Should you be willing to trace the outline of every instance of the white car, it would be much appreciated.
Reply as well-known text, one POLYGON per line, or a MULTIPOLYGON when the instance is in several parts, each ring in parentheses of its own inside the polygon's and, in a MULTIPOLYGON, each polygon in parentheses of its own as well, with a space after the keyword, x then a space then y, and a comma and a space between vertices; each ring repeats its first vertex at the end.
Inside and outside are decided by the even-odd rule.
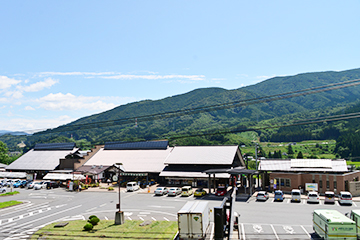
POLYGON ((343 191, 341 192, 340 192, 338 200, 339 202, 339 204, 348 204, 352 205, 352 196, 350 192, 343 191))
POLYGON ((317 192, 313 191, 314 192, 309 192, 307 202, 310 203, 310 202, 313 203, 319 203, 319 196, 317 192))
POLYGON ((256 200, 259 201, 267 201, 265 200, 269 199, 269 194, 267 192, 263 191, 259 191, 256 197, 256 200))
POLYGON ((0 187, 0 194, 6 193, 6 188, 4 187, 0 187))
POLYGON ((46 182, 37 182, 35 183, 33 188, 35 189, 33 190, 39 190, 43 188, 46 188, 46 182))
POLYGON ((27 187, 29 189, 35 188, 34 187, 34 186, 36 182, 32 182, 28 184, 27 187))
POLYGON ((165 187, 159 187, 154 191, 155 195, 166 195, 168 192, 167 188, 165 187))
POLYGON ((293 189, 291 192, 291 201, 294 202, 301 202, 301 191, 298 189, 293 189))
POLYGON ((181 189, 177 187, 173 187, 169 189, 168 192, 168 196, 176 196, 180 194, 181 194, 181 189))

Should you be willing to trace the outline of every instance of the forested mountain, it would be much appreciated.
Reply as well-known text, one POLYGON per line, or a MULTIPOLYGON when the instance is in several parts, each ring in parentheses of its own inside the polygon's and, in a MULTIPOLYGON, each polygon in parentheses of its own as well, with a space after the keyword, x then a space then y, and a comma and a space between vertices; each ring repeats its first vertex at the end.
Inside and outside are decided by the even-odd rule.
POLYGON ((158 100, 148 100, 126 104, 105 112, 85 117, 66 125, 29 136, 0 136, 0 140, 6 143, 10 149, 16 148, 16 144, 22 141, 30 148, 37 142, 68 141, 71 135, 74 140, 80 140, 86 145, 100 144, 109 141, 132 141, 162 139, 166 138, 170 140, 171 144, 184 145, 235 144, 248 143, 252 140, 239 133, 243 130, 252 129, 261 141, 296 141, 326 138, 336 139, 359 125, 352 121, 342 122, 310 124, 273 128, 277 124, 316 118, 357 111, 360 94, 360 86, 355 86, 328 91, 322 91, 312 94, 293 97, 273 98, 265 99, 270 95, 277 95, 356 79, 360 79, 360 69, 338 72, 325 72, 307 73, 284 77, 275 77, 251 86, 230 90, 218 88, 211 88, 197 89, 187 93, 158 100), (227 132, 222 134, 213 133, 227 132))

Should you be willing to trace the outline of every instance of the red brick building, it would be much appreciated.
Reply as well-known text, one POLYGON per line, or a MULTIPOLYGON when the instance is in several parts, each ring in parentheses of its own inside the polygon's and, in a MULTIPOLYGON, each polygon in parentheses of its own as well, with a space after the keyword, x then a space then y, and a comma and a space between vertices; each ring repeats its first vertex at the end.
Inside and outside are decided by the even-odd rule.
POLYGON ((338 194, 341 191, 350 191, 350 182, 357 181, 360 179, 360 171, 349 171, 346 164, 346 161, 342 159, 337 160, 327 159, 273 159, 261 160, 259 167, 262 177, 262 185, 267 189, 273 190, 278 189, 282 190, 285 192, 289 192, 293 189, 305 189, 305 183, 318 183, 318 193, 325 193, 325 191, 333 191, 338 194))

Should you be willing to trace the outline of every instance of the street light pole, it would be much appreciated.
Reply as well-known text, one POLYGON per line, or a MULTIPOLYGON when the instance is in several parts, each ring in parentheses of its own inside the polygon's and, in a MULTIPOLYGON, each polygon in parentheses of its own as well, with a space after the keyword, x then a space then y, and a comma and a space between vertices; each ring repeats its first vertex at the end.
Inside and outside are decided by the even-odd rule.
POLYGON ((119 199, 118 206, 117 205, 118 210, 115 215, 115 225, 119 225, 123 224, 125 220, 124 219, 124 214, 121 210, 121 199, 120 182, 120 173, 121 171, 120 166, 123 164, 121 163, 118 163, 114 164, 114 167, 118 168, 118 186, 119 196, 118 194, 119 199))

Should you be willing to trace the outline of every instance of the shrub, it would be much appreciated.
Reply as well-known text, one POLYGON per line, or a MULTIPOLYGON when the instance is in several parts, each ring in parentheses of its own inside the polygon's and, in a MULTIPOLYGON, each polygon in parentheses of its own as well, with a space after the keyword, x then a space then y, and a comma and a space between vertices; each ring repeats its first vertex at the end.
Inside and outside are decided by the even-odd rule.
POLYGON ((91 218, 87 221, 93 225, 97 225, 100 220, 98 217, 95 216, 91 218))
POLYGON ((94 217, 98 217, 95 215, 90 215, 92 216, 89 216, 88 220, 89 218, 89 220, 94 217))
POLYGON ((93 229, 93 225, 90 223, 88 223, 83 227, 85 231, 89 231, 93 229))
POLYGON ((108 187, 109 192, 110 191, 114 190, 114 188, 112 187, 108 187))

